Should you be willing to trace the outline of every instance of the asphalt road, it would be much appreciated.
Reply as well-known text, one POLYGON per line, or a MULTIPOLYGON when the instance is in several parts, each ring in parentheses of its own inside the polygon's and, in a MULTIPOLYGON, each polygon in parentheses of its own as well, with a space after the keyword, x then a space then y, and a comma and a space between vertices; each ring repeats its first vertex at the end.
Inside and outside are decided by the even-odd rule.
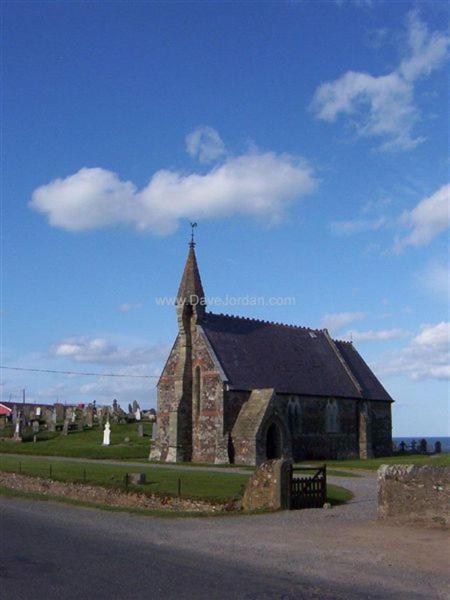
POLYGON ((444 532, 388 529, 373 522, 361 523, 350 518, 350 509, 294 511, 269 515, 187 519, 163 519, 12 498, 0 497, 0 600, 107 599, 167 598, 171 599, 274 598, 316 599, 391 598, 396 599, 445 598, 447 537, 444 532))

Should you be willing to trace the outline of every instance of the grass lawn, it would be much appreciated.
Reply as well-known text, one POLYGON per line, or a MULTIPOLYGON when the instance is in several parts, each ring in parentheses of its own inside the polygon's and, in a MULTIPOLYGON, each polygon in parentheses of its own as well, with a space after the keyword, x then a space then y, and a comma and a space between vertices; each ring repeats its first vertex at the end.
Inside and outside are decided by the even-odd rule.
MULTIPOLYGON (((148 467, 139 469, 130 467, 110 465, 102 463, 97 464, 66 461, 62 462, 52 461, 51 458, 33 459, 24 456, 20 458, 4 455, 0 457, 0 471, 11 472, 20 472, 26 475, 46 477, 61 481, 81 482, 108 487, 112 486, 124 489, 124 476, 126 472, 145 472, 148 483, 144 486, 129 486, 129 489, 135 489, 148 494, 157 493, 164 495, 177 495, 179 480, 181 484, 181 497, 225 502, 238 493, 246 483, 250 475, 235 473, 203 471, 190 471, 148 467)), ((328 500, 331 504, 339 504, 347 501, 352 497, 352 493, 342 487, 328 484, 327 488, 328 500)))
POLYGON ((327 471, 331 476, 332 472, 328 467, 335 468, 373 470, 377 470, 382 464, 406 464, 423 465, 450 466, 450 454, 442 454, 432 456, 418 455, 410 455, 385 457, 373 459, 361 460, 363 459, 345 460, 311 461, 305 461, 305 464, 326 464, 327 466, 327 471))
POLYGON ((143 486, 129 487, 149 494, 154 493, 165 495, 178 495, 178 481, 181 480, 181 496, 189 498, 208 499, 215 501, 226 501, 240 491, 242 485, 246 484, 249 475, 223 472, 193 471, 146 467, 134 468, 126 465, 120 466, 99 463, 99 464, 65 461, 52 461, 51 458, 33 459, 24 456, 19 458, 4 455, 0 457, 0 470, 10 472, 22 472, 22 474, 44 477, 50 477, 50 465, 52 479, 63 481, 75 481, 98 485, 124 488, 124 473, 139 472, 145 472, 148 483, 143 486))
POLYGON ((22 443, 15 443, 7 441, 0 442, 0 453, 27 454, 50 456, 58 456, 106 459, 148 459, 150 448, 150 440, 152 424, 144 421, 144 437, 140 438, 137 434, 137 427, 136 423, 111 425, 111 446, 102 446, 103 434, 101 428, 86 429, 82 432, 74 431, 65 437, 59 432, 41 432, 37 437, 37 442, 33 443, 30 431, 22 443), (123 441, 127 436, 131 440, 128 442, 123 441))

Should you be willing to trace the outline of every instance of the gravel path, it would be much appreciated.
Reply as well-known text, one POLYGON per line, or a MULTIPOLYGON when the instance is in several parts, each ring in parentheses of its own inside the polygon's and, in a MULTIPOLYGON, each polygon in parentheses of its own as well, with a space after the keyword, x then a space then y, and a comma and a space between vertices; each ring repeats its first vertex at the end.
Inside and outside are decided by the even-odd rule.
POLYGON ((262 515, 191 519, 165 519, 104 511, 12 498, 0 497, 2 532, 0 539, 0 585, 2 600, 26 600, 38 597, 53 599, 138 599, 146 597, 158 599, 262 599, 266 598, 352 600, 356 599, 397 600, 444 600, 450 592, 447 575, 449 556, 448 533, 443 531, 398 527, 373 521, 375 477, 336 479, 337 483, 354 490, 354 502, 327 510, 288 511, 262 515), (37 596, 31 581, 38 582, 39 592, 37 596))
POLYGON ((251 471, 247 469, 236 467, 216 467, 207 465, 203 466, 174 464, 166 463, 156 463, 152 462, 106 459, 95 459, 72 457, 20 454, 4 453, 0 453, 0 461, 2 456, 12 456, 19 460, 25 458, 39 460, 45 459, 50 461, 61 462, 78 462, 96 464, 104 464, 108 465, 152 468, 157 468, 193 471, 209 471, 223 473, 239 473, 248 475, 251 471))

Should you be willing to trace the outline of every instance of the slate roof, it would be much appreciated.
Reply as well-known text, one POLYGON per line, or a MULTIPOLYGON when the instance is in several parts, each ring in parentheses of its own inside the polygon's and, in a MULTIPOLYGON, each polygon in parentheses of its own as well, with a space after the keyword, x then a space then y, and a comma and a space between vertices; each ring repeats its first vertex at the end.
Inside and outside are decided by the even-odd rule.
POLYGON ((382 385, 373 372, 363 359, 351 342, 341 341, 335 341, 336 346, 354 375, 362 389, 362 393, 364 398, 372 400, 385 400, 394 401, 382 385))
POLYGON ((266 388, 273 388, 280 393, 359 398, 374 400, 392 401, 392 399, 351 344, 332 341, 326 330, 318 330, 226 315, 220 315, 207 312, 201 321, 201 325, 224 371, 231 388, 243 390, 266 388), (350 370, 357 383, 350 376, 346 369, 350 370))

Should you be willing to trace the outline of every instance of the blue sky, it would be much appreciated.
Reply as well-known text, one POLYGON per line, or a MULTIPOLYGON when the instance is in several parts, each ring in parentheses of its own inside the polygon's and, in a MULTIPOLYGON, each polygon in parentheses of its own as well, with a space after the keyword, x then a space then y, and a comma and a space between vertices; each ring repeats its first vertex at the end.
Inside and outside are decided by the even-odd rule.
MULTIPOLYGON (((212 306, 210 310, 329 329, 338 338, 351 338, 394 398, 394 435, 449 435, 448 364, 449 167, 448 142, 448 6, 433 2, 291 2, 263 3, 42 3, 38 2, 4 3, 3 188, 3 364, 16 367, 157 376, 177 331, 174 308, 157 306, 154 298, 175 295, 184 263, 191 220, 197 220, 197 254, 207 296, 295 298, 284 306, 212 306)), ((44 401, 140 401, 142 406, 155 406, 153 379, 66 376, 3 370, 3 399, 17 398, 25 386, 29 400, 44 401)))

